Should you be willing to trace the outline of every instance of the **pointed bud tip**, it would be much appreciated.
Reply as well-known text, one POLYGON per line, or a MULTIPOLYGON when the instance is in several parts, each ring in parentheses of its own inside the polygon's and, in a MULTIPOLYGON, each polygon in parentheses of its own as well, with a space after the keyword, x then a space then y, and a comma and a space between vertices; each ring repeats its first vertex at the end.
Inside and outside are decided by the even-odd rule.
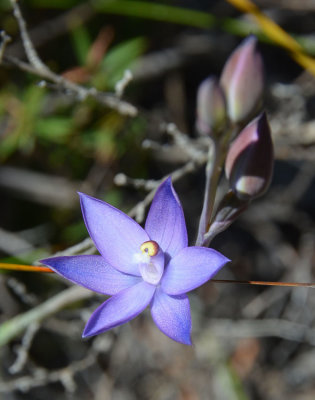
POLYGON ((262 195, 268 188, 271 180, 273 168, 273 147, 270 129, 267 118, 265 113, 263 113, 244 128, 242 132, 237 137, 232 144, 228 152, 225 165, 226 175, 229 181, 231 189, 235 192, 238 197, 242 199, 251 199, 262 195))
POLYGON ((200 83, 197 94, 197 116, 196 127, 200 134, 207 135, 213 135, 221 129, 226 121, 226 105, 225 96, 223 90, 219 84, 218 80, 214 77, 210 76, 200 83))
POLYGON ((257 50, 257 39, 253 34, 244 40, 234 51, 230 56, 225 64, 220 81, 226 95, 228 112, 229 118, 235 123, 245 121, 251 116, 258 106, 262 97, 263 92, 264 80, 263 64, 261 55, 257 50))
POLYGON ((257 37, 253 34, 251 34, 245 38, 241 43, 240 46, 256 46, 257 42, 258 44, 258 40, 257 37))

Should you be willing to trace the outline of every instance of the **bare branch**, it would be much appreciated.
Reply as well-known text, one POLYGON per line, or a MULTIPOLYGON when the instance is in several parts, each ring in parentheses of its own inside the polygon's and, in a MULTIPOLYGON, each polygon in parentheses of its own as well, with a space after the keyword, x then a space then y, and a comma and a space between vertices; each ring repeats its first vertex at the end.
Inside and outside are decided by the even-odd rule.
POLYGON ((315 342, 315 329, 310 328, 306 325, 301 324, 282 319, 276 319, 247 320, 247 319, 235 321, 228 319, 212 319, 208 329, 205 332, 209 329, 213 334, 223 338, 224 337, 232 338, 233 337, 239 338, 240 337, 276 337, 288 340, 308 343, 314 346, 315 342))
POLYGON ((17 357, 13 364, 9 367, 9 371, 11 374, 15 374, 21 371, 27 361, 28 357, 28 352, 32 343, 34 337, 40 326, 38 323, 34 323, 30 325, 29 325, 23 337, 21 345, 16 348, 15 350, 17 354, 17 357))
POLYGON ((4 53, 5 49, 7 45, 11 40, 11 37, 8 35, 7 35, 5 31, 1 31, 0 34, 0 63, 1 63, 4 53))
POLYGON ((79 286, 74 286, 67 289, 30 310, 11 319, 3 323, 0 328, 0 346, 7 343, 26 329, 31 323, 37 323, 60 310, 67 305, 79 300, 87 299, 95 295, 95 293, 79 286))
POLYGON ((118 81, 115 86, 115 92, 117 96, 117 97, 121 98, 128 84, 132 81, 133 77, 132 72, 128 69, 124 71, 124 74, 121 80, 118 81))
POLYGON ((132 116, 136 116, 138 112, 137 108, 130 104, 119 99, 116 95, 99 91, 93 87, 87 88, 74 83, 57 74, 52 71, 43 63, 33 45, 26 28, 26 24, 21 12, 20 8, 16 0, 10 0, 13 8, 14 14, 19 26, 23 44, 29 63, 29 64, 23 62, 13 57, 6 56, 4 55, 3 59, 19 68, 32 73, 44 79, 55 83, 59 88, 63 88, 75 94, 80 102, 89 97, 93 98, 100 103, 118 112, 123 115, 132 116))
POLYGON ((130 186, 136 189, 141 189, 145 190, 150 191, 156 188, 158 184, 158 181, 149 179, 150 180, 142 179, 136 179, 128 177, 127 175, 123 173, 118 173, 114 178, 114 183, 118 186, 130 186))
POLYGON ((165 176, 158 181, 156 181, 156 188, 150 191, 143 200, 136 205, 129 211, 128 215, 135 218, 140 224, 143 221, 146 207, 150 204, 154 196, 157 186, 165 180, 169 176, 173 177, 172 178, 173 183, 189 173, 193 172, 199 168, 202 165, 206 163, 206 157, 205 155, 198 160, 193 160, 189 161, 181 167, 175 170, 170 174, 165 176))
POLYGON ((29 61, 33 67, 37 70, 41 70, 45 73, 48 74, 51 72, 41 60, 38 55, 32 43, 26 28, 26 24, 24 19, 22 16, 20 8, 16 0, 10 0, 13 8, 13 13, 18 23, 23 43, 26 54, 29 61))
POLYGON ((29 376, 22 377, 6 382, 0 382, 0 393, 5 393, 10 392, 14 390, 19 390, 23 392, 27 392, 32 388, 41 386, 46 385, 49 383, 57 382, 61 382, 67 391, 71 393, 75 392, 76 386, 74 380, 74 376, 76 373, 86 369, 92 365, 95 364, 96 356, 95 352, 90 351, 88 355, 81 360, 72 362, 70 366, 54 371, 50 372, 44 369, 37 368, 33 374, 29 376))

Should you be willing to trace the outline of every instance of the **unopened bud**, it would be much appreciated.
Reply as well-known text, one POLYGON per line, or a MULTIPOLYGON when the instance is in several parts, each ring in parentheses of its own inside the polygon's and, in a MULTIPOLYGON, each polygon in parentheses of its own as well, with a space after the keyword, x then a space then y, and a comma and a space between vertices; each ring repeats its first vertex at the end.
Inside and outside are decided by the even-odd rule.
POLYGON ((226 121, 226 105, 225 96, 216 78, 212 77, 209 77, 200 84, 197 94, 197 117, 196 126, 199 132, 204 135, 212 135, 219 131, 224 125, 226 121))
POLYGON ((256 49, 257 40, 254 36, 250 36, 241 43, 233 52, 226 62, 221 76, 220 83, 225 93, 227 101, 227 106, 229 118, 234 122, 243 122, 250 118, 259 104, 263 93, 264 79, 263 64, 261 56, 256 49))
POLYGON ((225 164, 226 175, 229 181, 231 188, 240 199, 251 199, 262 195, 267 189, 270 183, 273 169, 273 148, 270 129, 265 113, 263 113, 244 128, 232 144, 228 152, 225 164))

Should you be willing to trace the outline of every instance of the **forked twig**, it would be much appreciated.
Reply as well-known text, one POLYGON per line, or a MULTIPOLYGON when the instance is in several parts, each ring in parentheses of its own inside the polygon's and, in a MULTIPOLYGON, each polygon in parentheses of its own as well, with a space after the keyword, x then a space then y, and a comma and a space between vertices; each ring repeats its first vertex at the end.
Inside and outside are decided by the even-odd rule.
POLYGON ((89 97, 93 98, 100 103, 112 109, 114 109, 122 115, 132 116, 136 116, 138 112, 137 108, 131 104, 122 100, 115 94, 101 92, 93 87, 89 88, 74 83, 60 75, 57 74, 50 70, 40 58, 33 44, 26 28, 26 23, 21 12, 19 5, 16 0, 10 0, 13 10, 14 15, 18 23, 21 34, 22 41, 29 63, 25 63, 13 57, 5 56, 4 53, 3 59, 21 69, 25 70, 52 82, 58 86, 76 94, 79 100, 81 101, 89 97))

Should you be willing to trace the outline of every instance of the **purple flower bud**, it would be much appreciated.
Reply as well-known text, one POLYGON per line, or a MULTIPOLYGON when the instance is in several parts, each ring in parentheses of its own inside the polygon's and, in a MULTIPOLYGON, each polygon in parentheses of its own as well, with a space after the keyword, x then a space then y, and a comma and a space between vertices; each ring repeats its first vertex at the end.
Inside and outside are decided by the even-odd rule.
POLYGON ((232 144, 228 152, 225 164, 226 175, 230 182, 230 186, 237 196, 242 199, 251 199, 262 195, 267 189, 270 183, 273 169, 273 148, 270 129, 265 113, 263 113, 244 128, 232 144))
POLYGON ((228 115, 233 122, 239 122, 246 121, 253 113, 257 107, 262 96, 264 83, 263 63, 261 56, 256 49, 257 40, 254 36, 250 36, 241 43, 234 51, 226 62, 221 76, 220 83, 225 93, 227 101, 228 115))
POLYGON ((216 78, 212 77, 207 77, 200 85, 198 89, 197 96, 197 117, 196 126, 198 130, 201 134, 208 135, 213 134, 211 133, 216 132, 222 128, 226 120, 226 106, 225 95, 216 78))

